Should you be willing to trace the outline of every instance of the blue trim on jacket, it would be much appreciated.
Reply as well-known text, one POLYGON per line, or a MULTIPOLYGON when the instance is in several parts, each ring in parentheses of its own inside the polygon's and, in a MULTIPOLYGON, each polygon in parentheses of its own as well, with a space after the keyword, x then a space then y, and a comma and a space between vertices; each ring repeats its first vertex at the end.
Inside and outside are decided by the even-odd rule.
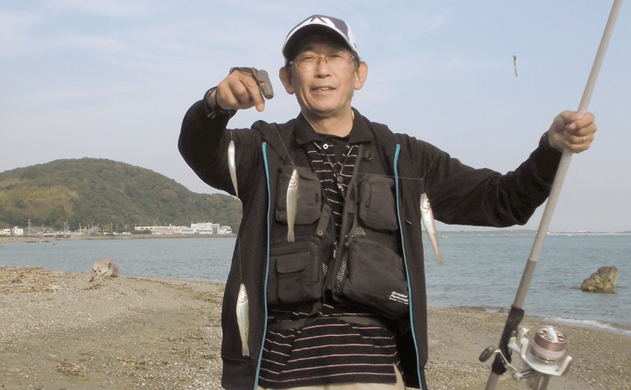
MULTIPOLYGON (((401 239, 402 255, 404 262, 409 295, 410 327, 412 336, 414 342, 414 346, 417 357, 417 361, 420 360, 418 345, 415 335, 414 330, 413 301, 412 294, 412 286, 409 275, 410 271, 408 267, 408 262, 405 248, 406 247, 401 216, 400 188, 398 162, 400 154, 401 145, 397 143, 393 163, 396 197, 397 215, 401 239)), ((417 372, 419 377, 420 389, 423 390, 422 382, 422 371, 419 364, 417 364, 417 372)))
MULTIPOLYGON (((261 147, 262 151, 266 177, 268 197, 267 218, 267 243, 266 264, 266 268, 264 288, 264 295, 266 298, 268 294, 267 289, 269 279, 270 257, 270 240, 271 228, 270 224, 271 214, 271 190, 270 177, 269 164, 267 152, 267 143, 263 142, 261 147)), ((257 366, 253 390, 257 390, 258 386, 260 372, 263 352, 263 348, 265 341, 265 336, 267 333, 268 311, 267 303, 264 307, 264 329, 257 366)))

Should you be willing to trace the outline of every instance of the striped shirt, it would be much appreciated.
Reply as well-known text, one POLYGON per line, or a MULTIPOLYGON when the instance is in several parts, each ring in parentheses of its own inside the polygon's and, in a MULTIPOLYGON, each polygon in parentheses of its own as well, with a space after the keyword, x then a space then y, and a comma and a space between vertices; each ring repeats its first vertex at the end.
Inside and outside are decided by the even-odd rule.
POLYGON ((337 137, 329 136, 327 141, 322 143, 314 142, 307 145, 307 150, 310 161, 313 168, 317 174, 324 192, 324 196, 332 210, 332 214, 336 229, 336 236, 339 236, 341 226, 345 195, 352 176, 357 158, 358 145, 350 145, 346 143, 346 139, 337 137))
MULTIPOLYGON (((339 320, 340 316, 355 316, 374 317, 375 315, 353 307, 343 305, 324 303, 319 313, 315 316, 297 311, 292 313, 292 319, 313 318, 300 329, 268 330, 266 335, 259 377, 259 385, 266 388, 275 388, 279 389, 306 386, 318 386, 345 383, 396 383, 396 377, 393 366, 399 364, 396 345, 396 334, 385 327, 373 324, 365 325, 339 320)), ((358 145, 347 145, 347 139, 336 137, 328 137, 319 142, 306 144, 310 161, 320 180, 325 197, 332 210, 337 236, 341 225, 345 193, 351 178, 357 158, 358 145)))
MULTIPOLYGON (((336 318, 339 314, 331 314, 341 309, 325 304, 320 314, 310 323, 299 329, 275 330, 268 330, 265 341, 259 380, 259 385, 265 388, 275 388, 279 389, 306 386, 318 386, 345 383, 396 383, 396 378, 393 366, 398 363, 395 334, 383 327, 372 325, 361 325, 342 321, 336 318)), ((362 313, 349 311, 346 315, 358 315, 362 313)))

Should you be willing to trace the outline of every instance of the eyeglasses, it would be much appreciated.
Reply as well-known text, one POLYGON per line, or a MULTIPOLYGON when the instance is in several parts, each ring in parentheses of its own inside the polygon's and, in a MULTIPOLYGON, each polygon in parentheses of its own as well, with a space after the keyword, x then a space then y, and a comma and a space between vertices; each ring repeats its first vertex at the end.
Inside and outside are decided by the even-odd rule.
POLYGON ((330 53, 324 56, 312 54, 306 54, 300 55, 291 63, 295 64, 298 69, 302 71, 314 71, 322 60, 332 69, 336 70, 344 68, 354 59, 354 56, 349 53, 341 51, 341 52, 330 53))

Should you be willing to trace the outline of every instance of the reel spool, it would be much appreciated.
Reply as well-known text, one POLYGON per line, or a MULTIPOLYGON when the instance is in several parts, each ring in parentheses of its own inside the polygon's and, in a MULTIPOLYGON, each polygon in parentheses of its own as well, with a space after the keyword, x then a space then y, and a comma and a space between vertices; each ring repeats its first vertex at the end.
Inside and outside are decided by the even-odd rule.
POLYGON ((554 362, 560 359, 564 354, 568 339, 567 335, 559 329, 553 326, 549 326, 540 326, 535 333, 529 349, 532 355, 546 362, 554 362))

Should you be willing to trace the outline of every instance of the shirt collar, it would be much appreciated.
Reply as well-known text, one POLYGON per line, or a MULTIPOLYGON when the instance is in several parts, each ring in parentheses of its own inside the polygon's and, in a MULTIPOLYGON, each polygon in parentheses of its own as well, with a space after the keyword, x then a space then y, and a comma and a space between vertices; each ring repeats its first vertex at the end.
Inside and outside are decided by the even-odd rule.
MULTIPOLYGON (((353 127, 349 135, 349 144, 355 144, 372 141, 374 137, 370 128, 366 120, 357 110, 353 109, 355 113, 354 118, 353 127)), ((310 142, 321 142, 324 140, 321 134, 317 133, 301 113, 296 119, 295 132, 297 143, 303 145, 310 142)))

